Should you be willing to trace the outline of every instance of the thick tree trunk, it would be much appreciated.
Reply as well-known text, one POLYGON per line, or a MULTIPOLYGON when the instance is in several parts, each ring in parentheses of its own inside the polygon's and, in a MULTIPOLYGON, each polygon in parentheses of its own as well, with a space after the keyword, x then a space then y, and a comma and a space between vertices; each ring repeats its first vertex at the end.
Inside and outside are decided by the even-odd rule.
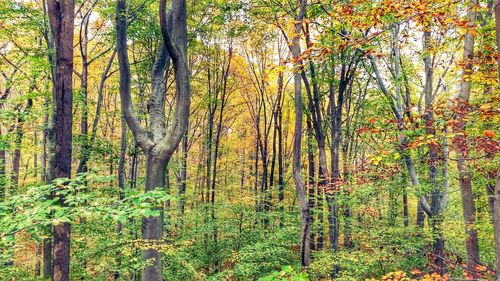
MULTIPOLYGON (((151 246, 143 250, 143 260, 152 263, 152 265, 145 268, 142 273, 142 281, 157 280, 162 280, 161 255, 160 251, 158 249, 162 242, 163 222, 163 208, 159 207, 155 208, 161 212, 160 216, 154 217, 145 217, 142 221, 142 239, 151 246)), ((154 155, 147 155, 146 172, 146 191, 151 191, 157 188, 165 188, 166 178, 166 172, 167 162, 158 158, 154 155)))
MULTIPOLYGON (((54 78, 55 99, 55 178, 71 178, 72 137, 72 85, 73 63, 73 42, 74 20, 74 1, 72 0, 58 2, 54 0, 48 0, 48 13, 51 29, 55 44, 56 58, 56 74, 54 78)), ((70 224, 65 222, 54 225, 53 230, 53 266, 52 279, 56 281, 69 281, 70 251, 70 224)), ((64 198, 61 197, 61 204, 64 204, 64 198)))

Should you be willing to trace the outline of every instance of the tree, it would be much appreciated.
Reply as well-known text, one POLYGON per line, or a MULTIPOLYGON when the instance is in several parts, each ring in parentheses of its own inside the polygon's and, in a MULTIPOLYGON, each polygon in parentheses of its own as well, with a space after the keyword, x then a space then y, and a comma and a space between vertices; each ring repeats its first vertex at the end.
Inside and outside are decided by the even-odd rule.
MULTIPOLYGON (((179 0, 173 1, 171 12, 171 24, 167 23, 166 0, 161 0, 159 4, 159 14, 161 30, 163 41, 160 53, 152 71, 152 92, 149 103, 150 131, 148 132, 142 127, 133 110, 130 92, 130 67, 127 50, 127 33, 126 0, 118 0, 116 10, 117 48, 120 70, 120 90, 121 106, 126 122, 138 144, 146 155, 147 159, 146 170, 146 192, 159 188, 165 188, 166 183, 165 172, 169 161, 185 133, 188 121, 190 102, 190 83, 187 52, 187 32, 186 1, 179 0), (168 131, 165 127, 165 96, 164 92, 165 78, 165 72, 171 58, 174 70, 176 89, 176 105, 172 124, 168 131), (172 31, 168 30, 170 24, 172 31)), ((145 217, 142 222, 142 239, 152 244, 143 250, 143 260, 152 264, 143 269, 142 280, 162 280, 161 254, 158 248, 162 245, 163 221, 163 208, 157 207, 159 215, 145 217)))
POLYGON ((302 26, 306 11, 306 0, 301 0, 296 3, 299 4, 297 13, 294 18, 294 31, 292 41, 290 48, 294 64, 294 72, 293 76, 294 86, 295 114, 295 123, 293 147, 293 176, 295 183, 296 191, 299 202, 301 230, 300 251, 300 258, 302 266, 307 266, 311 263, 310 235, 310 228, 309 209, 306 192, 306 188, 302 179, 301 164, 302 127, 303 109, 302 96, 301 69, 302 65, 300 55, 301 55, 300 44, 300 35, 302 31, 302 26))
POLYGON ((464 119, 464 116, 468 111, 472 82, 471 77, 473 70, 474 46, 474 36, 471 31, 474 27, 476 15, 475 8, 477 4, 477 0, 472 0, 468 3, 467 10, 467 30, 464 38, 463 61, 463 67, 460 84, 460 90, 456 98, 457 116, 457 121, 454 126, 453 130, 457 135, 452 140, 458 155, 457 164, 462 202, 463 215, 465 223, 467 262, 468 270, 473 278, 477 277, 476 270, 476 266, 480 264, 478 237, 478 232, 475 225, 476 221, 476 211, 474 198, 472 188, 472 180, 468 160, 467 162, 468 152, 468 147, 464 133, 467 123, 464 119))
MULTIPOLYGON (((128 0, 74 0, 74 53, 61 59, 61 44, 67 52, 72 45, 51 34, 49 19, 59 15, 46 9, 46 1, 0 0, 0 276, 21 280, 52 276, 52 228, 71 227, 54 233, 59 250, 55 256, 59 268, 54 271, 59 280, 201 280, 342 279, 357 280, 406 279, 438 280, 468 278, 494 280, 495 251, 500 256, 500 198, 498 170, 500 146, 499 131, 498 52, 495 35, 494 0, 477 1, 433 0, 361 0, 357 1, 255 0, 172 1, 128 0), (68 146, 70 130, 61 131, 61 123, 70 119, 69 109, 61 114, 61 94, 68 94, 67 66, 73 60, 73 142, 68 146), (474 203, 475 222, 464 220, 459 178, 467 174, 474 199, 464 197, 468 209, 474 203), (466 265, 467 247, 464 238, 476 228, 482 264, 466 265), (57 162, 70 145, 72 171, 61 178, 61 166, 69 167, 67 158, 57 162), (462 59, 462 50, 473 37, 473 55, 462 59), (459 103, 460 90, 470 87, 469 100, 459 103), (466 18, 466 12, 475 12, 475 25, 466 18)), ((58 8, 69 2, 56 0, 58 8)))
MULTIPOLYGON (((55 45, 55 56, 56 68, 53 87, 55 95, 55 113, 54 117, 55 131, 55 178, 71 178, 72 136, 72 93, 73 54, 74 12, 74 1, 71 0, 59 2, 55 0, 48 0, 47 3, 50 25, 55 45)), ((70 256, 70 226, 69 222, 59 222, 53 226, 53 266, 52 279, 58 281, 65 281, 69 280, 70 256)), ((64 205, 64 196, 60 193, 60 203, 64 205)))

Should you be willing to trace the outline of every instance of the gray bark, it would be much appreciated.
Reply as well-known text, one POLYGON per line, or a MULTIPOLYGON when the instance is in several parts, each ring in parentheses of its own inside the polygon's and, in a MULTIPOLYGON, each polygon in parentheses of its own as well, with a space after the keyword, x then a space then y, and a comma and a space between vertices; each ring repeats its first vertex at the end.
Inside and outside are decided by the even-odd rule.
POLYGON ((300 60, 300 36, 302 29, 302 20, 304 19, 307 3, 306 5, 306 0, 301 0, 298 14, 294 19, 296 23, 295 25, 294 36, 290 48, 294 62, 294 70, 293 77, 294 83, 295 115, 295 126, 293 148, 293 176, 295 183, 297 196, 299 201, 301 229, 300 252, 300 258, 302 266, 307 266, 311 263, 310 250, 309 234, 310 230, 309 219, 309 211, 306 192, 301 172, 301 154, 302 132, 303 105, 302 100, 301 68, 302 64, 300 60))
MULTIPOLYGON (((150 126, 148 132, 141 125, 134 112, 130 92, 130 64, 128 60, 127 41, 126 0, 119 0, 116 9, 117 48, 120 70, 120 90, 121 106, 126 122, 138 144, 144 152, 147 158, 146 171, 146 192, 158 188, 164 188, 166 184, 166 168, 170 159, 185 133, 187 128, 190 103, 190 74, 188 66, 187 47, 187 30, 186 1, 180 0, 174 0, 172 4, 171 19, 171 24, 167 23, 166 0, 161 0, 159 4, 159 14, 161 31, 163 39, 163 46, 153 68, 153 88, 149 103, 150 126), (165 81, 164 74, 170 58, 173 64, 176 88, 176 100, 173 120, 169 128, 165 128, 164 106, 165 98, 164 85, 165 81), (173 31, 168 30, 170 25, 173 31)), ((162 244, 163 224, 163 207, 158 207, 161 216, 155 217, 145 217, 142 221, 142 238, 153 245, 162 244)), ((142 271, 142 280, 153 281, 162 280, 161 259, 161 253, 154 247, 143 249, 143 260, 153 263, 142 271)))
MULTIPOLYGON (((463 215, 465 223, 466 241, 465 241, 467 257, 467 266, 472 276, 477 277, 475 267, 480 264, 478 237, 478 232, 475 226, 476 218, 476 212, 474 198, 472 188, 472 180, 468 161, 466 160, 468 156, 468 149, 464 135, 458 135, 453 139, 453 143, 457 152, 457 166, 459 178, 460 190, 462 199, 463 215)), ((464 37, 464 47, 463 56, 464 64, 462 74, 462 80, 460 83, 460 90, 457 97, 457 108, 460 110, 456 117, 457 122, 453 128, 455 133, 459 133, 466 129, 467 122, 462 117, 468 110, 468 104, 470 96, 472 83, 469 77, 473 70, 472 60, 474 55, 474 37, 468 29, 464 37)), ((477 0, 471 0, 468 6, 467 15, 468 27, 473 28, 476 18, 475 5, 477 5, 477 0)))
MULTIPOLYGON (((73 47, 74 15, 74 1, 72 0, 58 2, 54 0, 49 0, 47 3, 49 20, 52 33, 54 39, 56 55, 56 68, 54 80, 55 104, 55 175, 56 178, 71 178, 72 140, 72 101, 73 47)), ((69 281, 70 253, 70 224, 66 222, 53 225, 53 266, 52 279, 56 281, 69 281)), ((64 198, 60 198, 61 204, 64 205, 64 198)))

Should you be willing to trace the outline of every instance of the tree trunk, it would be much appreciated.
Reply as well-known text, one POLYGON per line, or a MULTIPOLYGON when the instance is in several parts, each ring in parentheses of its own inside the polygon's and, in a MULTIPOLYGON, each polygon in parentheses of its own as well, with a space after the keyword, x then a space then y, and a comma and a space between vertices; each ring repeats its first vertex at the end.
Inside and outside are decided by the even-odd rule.
MULTIPOLYGON (((125 197, 126 179, 126 174, 125 163, 126 159, 127 139, 127 131, 126 122, 123 116, 119 119, 121 119, 121 133, 120 150, 120 154, 118 172, 118 185, 120 190, 119 193, 119 199, 121 200, 125 197)), ((123 224, 120 221, 117 226, 117 231, 118 237, 122 235, 123 224)), ((118 250, 116 254, 116 259, 119 266, 121 263, 120 253, 118 250)), ((120 275, 120 271, 115 271, 114 276, 114 280, 118 280, 120 275)))
POLYGON ((90 148, 90 142, 88 138, 88 66, 89 66, 87 53, 88 49, 88 25, 91 14, 89 10, 83 17, 80 25, 80 37, 79 39, 81 60, 81 66, 82 70, 80 79, 81 85, 81 99, 82 113, 80 127, 80 133, 82 138, 81 153, 81 159, 77 169, 77 173, 83 173, 88 171, 87 162, 88 157, 89 159, 90 148))
MULTIPOLYGON (((316 190, 315 196, 316 198, 316 205, 317 213, 316 211, 317 219, 317 237, 316 250, 322 250, 324 246, 323 222, 324 220, 323 204, 324 198, 324 191, 325 189, 323 184, 323 186, 318 183, 316 190)), ((318 168, 321 169, 321 167, 318 168)))
POLYGON ((315 250, 315 234, 314 219, 316 211, 315 208, 315 189, 316 191, 315 182, 315 174, 314 147, 312 146, 313 142, 313 138, 312 125, 310 120, 308 120, 307 125, 307 144, 308 166, 308 196, 309 196, 308 200, 310 216, 309 219, 309 223, 311 227, 310 234, 310 246, 311 250, 315 250))
MULTIPOLYGON (((15 146, 13 158, 12 163, 12 168, 13 172, 11 176, 11 184, 10 193, 11 197, 15 192, 14 188, 15 190, 19 183, 19 179, 21 156, 21 147, 24 133, 23 128, 24 122, 26 117, 29 113, 33 104, 33 101, 30 97, 27 101, 25 109, 21 113, 21 111, 18 112, 19 116, 17 118, 17 122, 15 130, 15 146)), ((30 92, 33 88, 33 86, 30 86, 30 92)))
MULTIPOLYGON (((438 145, 433 143, 428 144, 429 154, 429 181, 433 189, 431 196, 431 210, 432 216, 430 220, 434 237, 435 237, 433 251, 435 268, 442 274, 445 274, 444 263, 444 235, 442 232, 442 212, 444 208, 444 204, 442 204, 442 198, 447 191, 446 189, 441 190, 439 182, 438 168, 441 164, 438 157, 438 145)), ((434 121, 433 103, 434 99, 433 88, 433 67, 431 54, 430 50, 432 46, 431 41, 432 39, 430 30, 430 26, 426 26, 429 30, 424 31, 423 38, 423 44, 425 79, 424 91, 425 107, 425 112, 423 118, 425 121, 425 126, 426 134, 436 138, 436 133, 434 121)), ((398 55, 397 61, 400 60, 398 55)), ((398 71, 399 74, 399 66, 398 71)))
POLYGON ((42 245, 39 243, 37 243, 36 246, 36 252, 35 257, 36 255, 35 272, 35 276, 37 276, 37 277, 41 275, 41 257, 42 245))
POLYGON ((495 173, 491 170, 486 172, 486 182, 487 180, 486 187, 486 193, 488 205, 488 210, 492 224, 494 224, 495 217, 494 213, 495 197, 495 173))
MULTIPOLYGON (((339 173, 338 166, 338 145, 337 147, 337 151, 335 151, 333 141, 336 137, 335 126, 336 128, 336 112, 334 88, 333 82, 330 82, 329 88, 330 94, 330 100, 331 128, 331 140, 332 138, 331 156, 332 178, 330 187, 325 191, 325 195, 328 208, 329 236, 329 241, 330 247, 334 252, 338 252, 338 209, 336 199, 336 188, 334 184, 335 179, 332 177, 336 175, 338 180, 339 173)), ((336 277, 335 276, 338 270, 336 265, 333 271, 332 277, 336 277)))
MULTIPOLYGON (((182 221, 184 215, 185 209, 185 204, 186 198, 185 200, 186 186, 187 174, 187 170, 188 136, 188 131, 186 131, 186 133, 183 138, 182 143, 182 151, 180 181, 178 193, 179 195, 179 217, 182 221)), ((181 225, 182 227, 182 222, 181 225)))
MULTIPOLYGON (((142 223, 142 239, 146 242, 153 245, 153 246, 143 250, 143 260, 151 262, 153 264, 145 268, 142 273, 142 281, 157 280, 162 280, 161 255, 158 249, 162 242, 163 222, 163 207, 158 207, 155 209, 160 211, 160 216, 154 217, 151 216, 143 218, 142 223)), ((147 155, 146 172, 146 192, 151 191, 157 188, 165 188, 166 178, 166 172, 167 162, 158 158, 154 155, 147 155)))
MULTIPOLYGON (((159 0, 159 13, 161 33, 163 41, 161 51, 152 69, 152 93, 148 104, 150 120, 150 130, 145 130, 136 116, 133 108, 131 94, 131 81, 130 64, 128 59, 127 38, 126 0, 118 0, 116 10, 116 39, 120 73, 120 94, 122 113, 139 147, 145 152, 147 159, 146 184, 145 189, 148 191, 164 187, 166 183, 166 169, 169 161, 186 132, 190 107, 190 72, 188 66, 187 41, 187 23, 186 0, 173 0, 172 9, 167 22, 166 0, 159 0), (164 106, 165 102, 165 73, 171 58, 173 63, 176 91, 176 101, 173 119, 177 123, 166 131, 164 106)), ((142 270, 142 281, 157 281, 162 279, 161 268, 161 254, 157 247, 162 243, 163 221, 163 207, 157 207, 161 214, 157 217, 151 216, 142 219, 142 238, 152 246, 146 246, 143 250, 143 260, 153 263, 142 270)))
POLYGON ((300 247, 300 259, 302 266, 309 266, 311 261, 310 254, 311 248, 310 250, 309 234, 310 230, 309 219, 309 211, 306 192, 301 173, 301 155, 303 106, 302 101, 302 89, 300 69, 301 65, 300 58, 300 35, 302 28, 302 21, 305 15, 306 5, 306 0, 301 0, 298 14, 295 18, 295 35, 292 40, 292 44, 290 47, 291 52, 295 63, 293 76, 294 80, 295 118, 295 126, 293 148, 293 177, 295 182, 297 195, 299 201, 300 211, 301 232, 300 247))
MULTIPOLYGON (((495 189, 495 193, 494 216, 494 233, 495 242, 496 264, 496 281, 500 281, 500 167, 497 171, 495 189)), ((496 5, 496 9, 500 9, 500 5, 496 5)))
MULTIPOLYGON (((48 0, 48 13, 51 29, 55 44, 56 58, 56 76, 54 77, 55 99, 55 178, 71 178, 72 136, 72 85, 73 63, 73 42, 74 20, 74 0, 62 1, 48 0)), ((69 281, 70 249, 70 224, 66 222, 55 224, 53 228, 53 274, 52 279, 56 281, 69 281)), ((64 205, 64 198, 61 197, 61 204, 64 205)))
POLYGON ((409 216, 408 203, 408 199, 407 182, 406 175, 403 171, 401 174, 401 178, 403 202, 403 213, 404 225, 406 229, 409 225, 409 216))
MULTIPOLYGON (((83 137, 84 141, 82 148, 82 153, 80 161, 78 165, 78 172, 84 172, 88 171, 87 163, 89 159, 93 144, 97 134, 97 127, 99 123, 101 114, 103 99, 103 94, 105 83, 108 77, 108 74, 112 66, 113 61, 116 54, 116 48, 112 53, 104 70, 101 76, 100 82, 98 88, 98 93, 97 100, 96 109, 92 125, 92 129, 90 139, 88 136, 88 120, 82 120, 81 125, 81 133, 83 137)), ((82 118, 88 119, 88 110, 87 105, 85 105, 82 114, 82 118)), ((82 90, 87 87, 87 82, 82 80, 82 90)), ((86 70, 82 72, 82 77, 86 70)), ((87 98, 85 93, 85 95, 85 101, 87 98)), ((87 65, 85 68, 89 67, 87 65)), ((82 68, 84 67, 82 64, 82 68)))
POLYGON ((52 277, 52 239, 50 238, 44 238, 43 240, 42 238, 43 266, 43 278, 46 279, 50 278, 51 275, 52 277))
POLYGON ((463 119, 468 110, 468 104, 471 91, 471 81, 470 76, 473 71, 473 66, 472 61, 474 54, 474 37, 468 28, 473 28, 476 16, 475 7, 477 0, 471 0, 467 10, 468 29, 464 37, 464 50, 463 55, 464 63, 462 75, 462 80, 460 84, 460 90, 457 99, 457 105, 458 113, 456 117, 457 122, 454 127, 454 133, 459 134, 453 139, 453 143, 457 152, 457 167, 462 200, 463 214, 465 225, 466 239, 467 265, 472 278, 476 278, 475 267, 480 264, 478 237, 478 232, 475 225, 476 221, 476 214, 474 198, 472 188, 472 182, 468 159, 468 147, 465 136, 457 133, 463 132, 466 128, 467 122, 463 119))
POLYGON ((258 214, 259 211, 259 201, 258 184, 259 164, 258 166, 259 160, 259 147, 257 138, 255 144, 254 163, 254 168, 253 166, 254 174, 254 187, 255 205, 255 209, 258 214))
POLYGON ((211 195, 210 192, 212 179, 211 181, 212 173, 212 166, 213 152, 212 154, 213 146, 213 129, 214 117, 215 111, 210 109, 209 112, 207 132, 206 141, 207 158, 206 159, 206 185, 205 183, 206 188, 205 203, 209 204, 211 195))
MULTIPOLYGON (((46 183, 50 183, 55 177, 55 134, 54 130, 55 124, 54 112, 55 107, 56 87, 52 86, 51 98, 47 96, 44 103, 46 113, 44 119, 45 119, 44 136, 44 150, 42 156, 42 161, 43 171, 42 175, 43 179, 46 183)), ((56 76, 54 50, 54 42, 51 34, 49 30, 49 25, 47 21, 48 16, 46 0, 42 0, 42 7, 44 18, 44 36, 47 46, 47 56, 50 63, 50 73, 47 75, 54 86, 56 84, 55 79, 56 76)), ((43 266, 43 278, 48 279, 52 277, 53 262, 52 243, 52 228, 50 227, 46 229, 46 233, 50 238, 42 238, 43 266)), ((47 81, 46 89, 50 88, 47 81)))
MULTIPOLYGON (((281 95, 282 91, 279 92, 278 107, 278 126, 277 130, 278 144, 278 195, 280 215, 280 227, 283 227, 284 221, 284 190, 284 174, 283 151, 283 127, 282 106, 281 108, 282 100, 281 95)), ((282 89, 283 81, 283 73, 281 72, 279 73, 278 82, 279 88, 282 89)))
MULTIPOLYGON (((38 153, 39 149, 38 145, 39 145, 38 135, 38 131, 39 130, 35 129, 33 137, 34 138, 33 143, 33 145, 36 149, 33 155, 34 159, 33 160, 33 177, 36 179, 38 176, 38 153)), ((25 174, 25 179, 27 175, 28 174, 25 174)))

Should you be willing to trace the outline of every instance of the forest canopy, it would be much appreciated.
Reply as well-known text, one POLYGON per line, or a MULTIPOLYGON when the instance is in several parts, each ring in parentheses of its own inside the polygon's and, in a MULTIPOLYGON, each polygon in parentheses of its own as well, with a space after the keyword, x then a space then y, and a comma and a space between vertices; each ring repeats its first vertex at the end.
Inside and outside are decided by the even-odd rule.
POLYGON ((500 84, 500 0, 31 0, 0 0, 0 280, 265 280, 500 280, 500 84))

